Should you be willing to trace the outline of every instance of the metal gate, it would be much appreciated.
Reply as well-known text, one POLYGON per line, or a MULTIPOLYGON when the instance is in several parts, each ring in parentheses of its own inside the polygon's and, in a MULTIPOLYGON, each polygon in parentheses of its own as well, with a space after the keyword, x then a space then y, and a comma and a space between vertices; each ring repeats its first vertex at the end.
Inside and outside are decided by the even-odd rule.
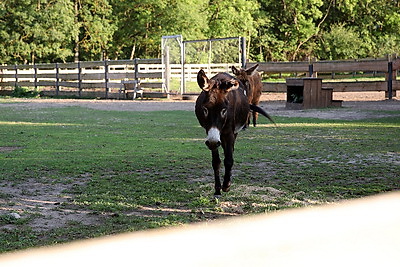
POLYGON ((167 94, 171 94, 171 91, 174 89, 182 94, 184 86, 181 73, 183 73, 184 60, 183 55, 183 40, 182 35, 176 35, 172 36, 163 36, 162 38, 161 47, 163 72, 163 88, 167 94), (175 71, 178 66, 179 75, 175 75, 175 71))
POLYGON ((209 76, 213 75, 219 72, 229 72, 232 65, 239 67, 244 67, 246 63, 246 43, 244 37, 234 37, 184 41, 181 35, 173 36, 162 36, 162 58, 165 69, 163 79, 165 83, 166 92, 178 91, 180 94, 193 93, 199 93, 199 89, 196 82, 196 75, 199 69, 204 69, 209 76))

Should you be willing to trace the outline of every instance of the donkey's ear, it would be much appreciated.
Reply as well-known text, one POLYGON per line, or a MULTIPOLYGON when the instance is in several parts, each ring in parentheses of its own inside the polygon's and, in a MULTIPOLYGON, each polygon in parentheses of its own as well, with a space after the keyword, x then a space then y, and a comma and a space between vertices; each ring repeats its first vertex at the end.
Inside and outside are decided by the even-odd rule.
POLYGON ((259 64, 257 64, 253 66, 245 70, 245 71, 247 74, 248 75, 252 75, 257 68, 258 68, 259 64))
POLYGON ((208 78, 205 73, 203 69, 202 69, 198 72, 197 77, 197 82, 200 88, 205 91, 209 91, 210 89, 209 79, 208 78))
POLYGON ((219 89, 223 90, 226 93, 232 90, 235 90, 239 88, 239 81, 235 79, 230 79, 232 80, 222 82, 219 86, 219 89))
POLYGON ((239 75, 240 72, 239 71, 235 66, 231 66, 232 71, 234 75, 239 75))

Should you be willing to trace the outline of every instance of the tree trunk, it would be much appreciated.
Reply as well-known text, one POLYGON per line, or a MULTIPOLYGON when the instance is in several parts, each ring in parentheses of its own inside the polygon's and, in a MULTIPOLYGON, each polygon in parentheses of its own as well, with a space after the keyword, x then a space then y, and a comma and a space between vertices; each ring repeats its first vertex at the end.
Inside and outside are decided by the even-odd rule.
POLYGON ((131 55, 130 56, 130 60, 133 60, 135 55, 136 45, 135 43, 132 48, 131 55))

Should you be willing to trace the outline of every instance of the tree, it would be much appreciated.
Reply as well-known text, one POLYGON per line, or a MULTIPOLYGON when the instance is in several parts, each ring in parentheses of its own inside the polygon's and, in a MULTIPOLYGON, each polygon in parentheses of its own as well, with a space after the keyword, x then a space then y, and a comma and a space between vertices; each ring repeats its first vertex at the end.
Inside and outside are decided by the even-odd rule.
POLYGON ((258 1, 234 0, 210 0, 207 10, 209 29, 207 34, 209 38, 222 37, 251 36, 255 33, 254 26, 254 16, 259 7, 258 1))
POLYGON ((400 0, 383 1, 363 0, 206 0, 30 0, 0 0, 0 63, 15 63, 69 61, 74 60, 99 60, 103 58, 124 59, 138 57, 145 58, 160 57, 160 40, 163 35, 183 35, 184 39, 200 39, 220 37, 245 36, 248 42, 248 56, 253 60, 263 61, 302 60, 312 57, 324 59, 336 59, 358 57, 380 57, 390 53, 400 53, 400 36, 398 32, 400 25, 400 0))
POLYGON ((140 0, 128 2, 116 0, 112 2, 114 9, 114 16, 119 31, 115 31, 112 51, 113 57, 117 58, 150 57, 160 57, 161 36, 165 35, 174 35, 181 34, 186 38, 205 38, 204 32, 208 29, 205 13, 207 0, 161 0, 157 1, 145 0, 140 0))
MULTIPOLYGON (((362 57, 382 57, 389 53, 398 53, 400 50, 400 37, 398 33, 400 26, 400 1, 382 1, 360 0, 336 0, 332 8, 331 14, 327 19, 327 26, 322 36, 320 47, 326 49, 329 42, 325 38, 332 40, 332 35, 328 31, 334 31, 338 34, 342 34, 343 39, 342 44, 351 37, 356 43, 353 45, 347 45, 347 52, 340 48, 341 52, 336 55, 347 58, 362 57), (360 41, 362 42, 361 51, 355 51, 360 41), (350 35, 345 35, 346 31, 350 35)), ((330 47, 329 50, 332 51, 337 50, 335 47, 330 47)), ((342 59, 333 57, 333 59, 342 59)), ((336 46, 339 43, 335 42, 336 46)))
POLYGON ((261 57, 267 60, 294 60, 303 59, 312 56, 315 46, 313 41, 315 40, 321 30, 326 19, 330 11, 332 1, 329 1, 327 7, 322 0, 300 0, 290 1, 284 0, 280 1, 272 0, 259 0, 261 7, 260 15, 258 15, 259 29, 258 41, 260 45, 260 49, 256 52, 259 58, 261 57))
POLYGON ((109 0, 74 0, 75 8, 75 22, 79 28, 79 33, 75 37, 75 61, 80 60, 100 60, 107 56, 106 55, 107 50, 111 48, 111 42, 116 26, 112 20, 112 7, 108 1, 109 0))
POLYGON ((69 0, 5 0, 0 5, 0 62, 7 63, 34 63, 35 61, 46 62, 58 60, 65 60, 72 55, 71 46, 73 35, 77 32, 77 28, 73 21, 73 6, 69 0))
POLYGON ((319 55, 319 59, 326 59, 330 60, 335 59, 352 59, 365 57, 369 48, 369 45, 365 43, 360 36, 360 34, 354 29, 346 27, 344 24, 335 24, 337 25, 332 25, 330 31, 326 32, 322 35, 323 41, 321 47, 321 51, 319 55))

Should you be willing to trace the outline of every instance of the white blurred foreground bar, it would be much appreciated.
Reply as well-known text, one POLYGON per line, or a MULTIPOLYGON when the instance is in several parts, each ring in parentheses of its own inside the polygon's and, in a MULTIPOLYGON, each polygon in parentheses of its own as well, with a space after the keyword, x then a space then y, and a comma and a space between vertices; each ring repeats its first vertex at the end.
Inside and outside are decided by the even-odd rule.
POLYGON ((85 241, 80 241, 54 247, 34 249, 13 253, 0 255, 0 266, 58 266, 181 266, 382 266, 400 266, 400 193, 396 192, 372 197, 319 207, 291 210, 272 214, 243 217, 230 220, 223 220, 211 223, 204 223, 169 229, 131 233, 85 241))

